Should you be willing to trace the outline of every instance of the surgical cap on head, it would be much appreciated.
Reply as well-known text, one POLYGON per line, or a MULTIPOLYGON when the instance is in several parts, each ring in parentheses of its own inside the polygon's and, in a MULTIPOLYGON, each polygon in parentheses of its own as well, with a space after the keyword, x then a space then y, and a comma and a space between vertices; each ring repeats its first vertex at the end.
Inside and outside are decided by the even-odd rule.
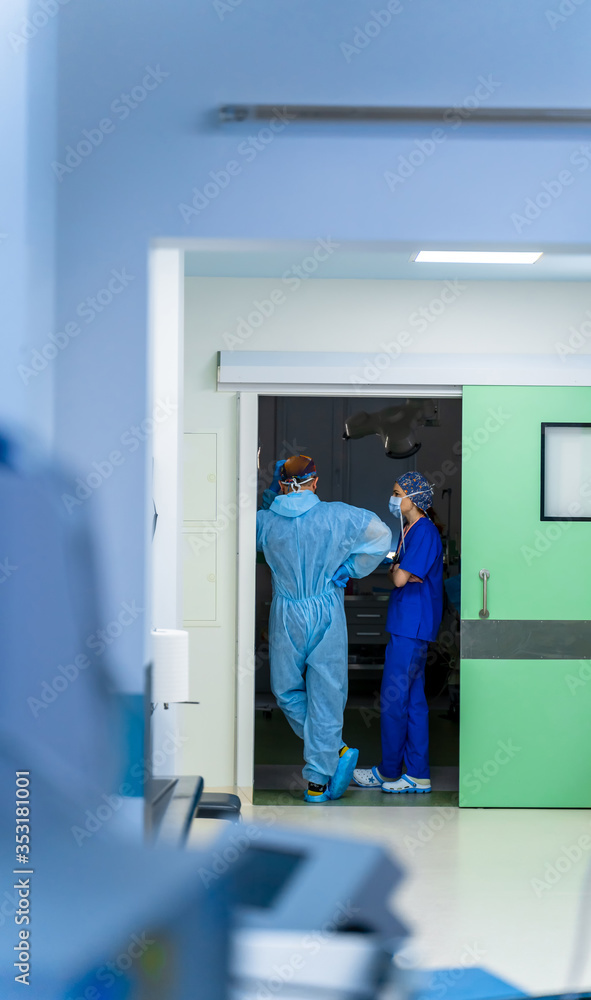
POLYGON ((315 464, 311 456, 300 455, 290 457, 285 463, 280 474, 280 481, 284 483, 288 484, 294 481, 298 482, 302 482, 316 477, 317 473, 315 464))
POLYGON ((408 494, 414 494, 411 499, 421 510, 426 511, 432 506, 433 496, 433 489, 424 477, 419 473, 415 471, 410 471, 398 477, 397 482, 402 489, 408 494))

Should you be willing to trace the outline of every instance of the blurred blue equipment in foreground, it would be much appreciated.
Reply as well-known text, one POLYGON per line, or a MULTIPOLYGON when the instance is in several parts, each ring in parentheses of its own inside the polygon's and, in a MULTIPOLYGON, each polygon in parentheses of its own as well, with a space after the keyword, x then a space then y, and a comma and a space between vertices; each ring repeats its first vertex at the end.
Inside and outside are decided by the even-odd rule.
POLYGON ((184 843, 190 828, 198 779, 187 779, 192 792, 173 796, 164 812, 150 799, 150 831, 164 846, 152 848, 129 836, 116 836, 114 816, 123 810, 124 795, 114 794, 120 769, 117 734, 122 727, 112 679, 101 657, 82 667, 79 657, 99 621, 90 535, 84 514, 68 513, 59 500, 65 486, 60 474, 25 447, 0 437, 0 558, 4 559, 0 629, 1 688, 0 783, 4 817, 0 853, 3 887, 0 911, 0 994, 3 1000, 21 999, 26 984, 34 1000, 411 1000, 422 982, 421 1000, 434 1000, 444 989, 447 999, 521 995, 475 969, 421 974, 404 972, 396 959, 408 931, 388 908, 402 871, 380 846, 363 841, 319 837, 293 830, 233 822, 207 850, 183 852, 166 845, 184 843), (21 809, 16 822, 31 831, 15 842, 15 807, 21 809))

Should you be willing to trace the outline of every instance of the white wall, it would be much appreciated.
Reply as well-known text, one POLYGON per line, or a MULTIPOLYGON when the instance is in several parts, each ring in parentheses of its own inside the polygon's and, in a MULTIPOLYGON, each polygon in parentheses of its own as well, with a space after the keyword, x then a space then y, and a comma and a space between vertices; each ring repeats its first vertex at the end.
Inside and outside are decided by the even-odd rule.
MULTIPOLYGON (((411 353, 510 353, 556 354, 556 365, 562 364, 555 347, 591 316, 591 285, 586 283, 464 282, 454 300, 421 332, 418 310, 439 299, 443 282, 310 279, 293 292, 279 279, 186 278, 185 307, 185 431, 218 433, 218 517, 236 501, 236 395, 216 392, 216 352, 221 349, 266 350, 368 351, 368 356, 405 329, 412 335, 405 348, 411 353), (277 287, 285 292, 285 301, 249 336, 236 340, 237 326, 277 287)), ((228 525, 217 532, 217 589, 219 620, 214 627, 191 627, 191 696, 202 703, 197 709, 186 708, 183 731, 190 738, 184 749, 183 770, 204 774, 209 785, 230 786, 234 783, 235 700, 235 612, 236 524, 230 517, 228 525)), ((590 353, 591 337, 587 338, 581 351, 590 353)))
MULTIPOLYGON (((570 335, 568 328, 590 319, 585 310, 591 310, 591 282, 460 282, 456 299, 446 306, 441 315, 429 321, 416 313, 440 297, 444 282, 435 281, 309 280, 293 291, 280 279, 188 278, 190 311, 199 297, 199 327, 203 350, 233 349, 248 350, 308 350, 373 351, 405 329, 412 337, 404 347, 410 353, 555 353, 557 343, 570 335), (268 299, 272 289, 281 289, 286 298, 253 334, 237 340, 236 333, 241 317, 244 321, 260 301, 268 299)), ((591 352, 591 337, 587 338, 583 351, 591 352)), ((243 322, 239 330, 248 332, 243 322)))
MULTIPOLYGON (((216 358, 215 335, 202 320, 201 299, 202 289, 191 281, 186 287, 184 410, 184 434, 215 434, 217 438, 217 468, 205 470, 205 482, 215 486, 215 519, 184 522, 184 533, 201 536, 207 545, 194 551, 183 545, 185 557, 200 564, 215 558, 215 568, 208 565, 201 584, 215 591, 215 624, 190 624, 185 617, 184 624, 190 634, 191 698, 200 702, 198 706, 179 707, 177 711, 181 730, 191 741, 183 746, 181 772, 202 774, 210 787, 233 787, 235 775, 234 735, 235 731, 236 553, 237 524, 232 505, 236 503, 237 457, 236 450, 237 410, 235 394, 216 394, 216 358), (216 475, 215 485, 208 482, 209 475, 216 475), (215 576, 215 581, 207 580, 211 573, 215 576)), ((191 614, 191 621, 199 616, 198 605, 191 614)), ((199 604, 198 592, 193 603, 189 594, 189 603, 199 604)))

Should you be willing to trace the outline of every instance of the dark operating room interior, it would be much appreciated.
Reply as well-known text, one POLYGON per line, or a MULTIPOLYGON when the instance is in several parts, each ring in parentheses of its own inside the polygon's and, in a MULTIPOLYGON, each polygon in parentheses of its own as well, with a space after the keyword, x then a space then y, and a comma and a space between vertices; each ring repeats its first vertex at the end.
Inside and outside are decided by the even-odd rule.
MULTIPOLYGON (((388 510, 388 500, 397 475, 416 468, 434 485, 434 507, 444 549, 445 615, 436 642, 430 644, 426 670, 433 791, 429 801, 457 805, 459 738, 459 601, 461 508, 461 400, 454 398, 431 399, 349 396, 259 396, 259 496, 270 483, 276 459, 302 453, 312 456, 319 474, 318 497, 325 501, 341 501, 374 511, 392 530, 395 549, 400 528, 388 510)), ((349 692, 342 738, 360 750, 360 766, 369 766, 381 757, 379 692, 388 633, 384 629, 386 609, 391 587, 384 564, 363 580, 349 580, 344 596, 348 630, 349 692)), ((271 597, 271 575, 261 552, 257 556, 256 589, 255 802, 273 803, 283 791, 300 792, 301 743, 278 708, 271 690, 268 639, 268 620, 271 597)), ((408 796, 365 797, 362 804, 388 805, 409 804, 408 796)), ((425 797, 414 796, 411 804, 422 805, 425 797)))

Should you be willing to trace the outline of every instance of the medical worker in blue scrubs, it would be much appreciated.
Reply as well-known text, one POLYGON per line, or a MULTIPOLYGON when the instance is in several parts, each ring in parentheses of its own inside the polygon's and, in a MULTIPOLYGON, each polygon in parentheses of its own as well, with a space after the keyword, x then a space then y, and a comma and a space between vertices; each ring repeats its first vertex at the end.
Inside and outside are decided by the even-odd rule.
POLYGON ((391 531, 374 513, 339 502, 321 502, 316 493, 318 478, 314 461, 308 456, 298 455, 276 465, 277 495, 272 488, 263 495, 263 509, 257 512, 257 550, 263 552, 272 574, 273 597, 269 625, 271 687, 294 732, 304 741, 304 778, 308 783, 305 801, 317 803, 341 797, 351 780, 359 752, 343 743, 342 730, 348 687, 348 643, 344 604, 344 588, 349 577, 361 578, 372 572, 384 559, 391 545, 391 531))
POLYGON ((428 643, 436 638, 441 621, 443 606, 443 551, 439 532, 430 516, 433 493, 426 479, 417 472, 408 472, 398 478, 390 502, 390 510, 401 522, 401 535, 396 556, 390 574, 394 587, 389 602, 386 629, 390 634, 385 660, 380 699, 382 762, 370 769, 355 769, 354 782, 364 788, 379 788, 388 793, 431 792, 428 747, 428 709, 424 687, 428 643))

